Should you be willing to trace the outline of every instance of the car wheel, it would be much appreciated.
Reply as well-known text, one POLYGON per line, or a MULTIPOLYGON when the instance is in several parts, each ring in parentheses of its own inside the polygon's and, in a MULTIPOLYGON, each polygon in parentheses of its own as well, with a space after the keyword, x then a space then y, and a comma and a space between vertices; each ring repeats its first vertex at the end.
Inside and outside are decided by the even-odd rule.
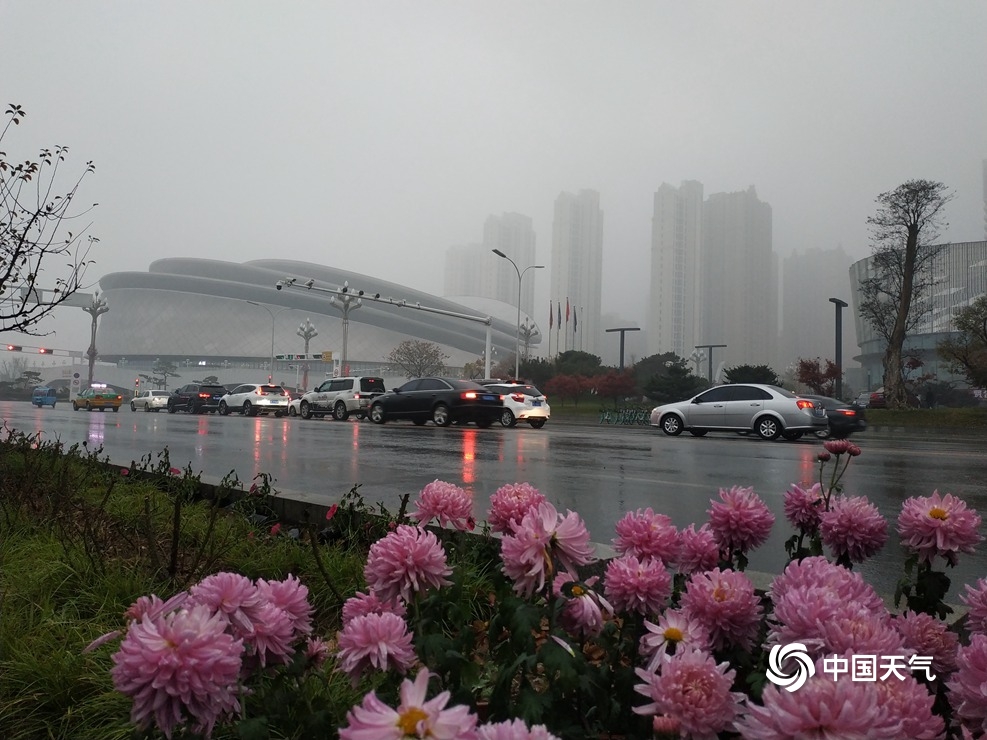
POLYGON ((308 401, 302 401, 300 405, 300 414, 303 419, 312 419, 312 414, 311 407, 308 401))
POLYGON ((790 441, 794 441, 800 439, 805 434, 800 431, 784 431, 782 434, 783 438, 790 441))
POLYGON ((131 402, 130 405, 130 409, 132 412, 136 412, 136 406, 134 402, 131 402))
POLYGON ((333 409, 333 416, 336 420, 340 421, 344 421, 348 419, 349 414, 344 403, 342 401, 338 401, 335 405, 333 409))
POLYGON ((245 401, 242 408, 242 414, 245 416, 257 416, 257 411, 252 405, 249 401, 245 401))
POLYGON ((769 416, 762 416, 755 421, 755 430, 761 438, 769 441, 777 439, 783 433, 783 428, 777 420, 769 416))
POLYGON ((706 435, 708 430, 702 429, 690 429, 690 435, 697 437, 701 437, 706 435))
POLYGON ((294 417, 298 415, 297 411, 295 410, 294 406, 289 406, 288 413, 289 417, 294 417))
POLYGON ((119 410, 119 406, 114 406, 112 409, 114 413, 118 412, 119 410))
POLYGON ((219 414, 225 416, 230 413, 230 409, 225 401, 221 401, 218 408, 219 414))
POLYGON ((540 429, 545 426, 546 420, 541 418, 535 418, 533 419, 529 419, 528 422, 532 428, 536 429, 540 429))
POLYGON ((284 412, 282 411, 276 411, 274 415, 277 418, 281 418, 284 416, 284 412))
POLYGON ((74 411, 78 411, 80 409, 74 400, 72 403, 72 406, 74 411))
POLYGON ((432 414, 432 420, 435 425, 441 427, 445 427, 449 425, 451 421, 448 407, 444 404, 439 404, 434 407, 432 414))
POLYGON ((176 409, 174 404, 170 401, 169 401, 167 405, 167 410, 169 414, 173 414, 176 413, 176 409))
POLYGON ((493 423, 493 419, 479 419, 475 422, 478 427, 482 429, 486 429, 491 427, 493 423))
POLYGON ((85 405, 85 409, 87 412, 91 412, 92 410, 92 408, 89 402, 87 401, 85 405))
POLYGON ((505 427, 513 427, 517 424, 516 419, 513 413, 510 409, 505 408, 502 412, 500 418, 500 423, 505 427))
POLYGON ((383 424, 385 421, 385 416, 383 406, 379 403, 373 405, 370 410, 370 417, 371 421, 377 424, 383 424))
POLYGON ((186 412, 189 414, 197 414, 198 412, 197 407, 190 401, 186 408, 186 412))
POLYGON ((665 434, 671 436, 678 436, 683 430, 682 422, 678 417, 673 414, 666 414, 660 421, 661 427, 665 434))

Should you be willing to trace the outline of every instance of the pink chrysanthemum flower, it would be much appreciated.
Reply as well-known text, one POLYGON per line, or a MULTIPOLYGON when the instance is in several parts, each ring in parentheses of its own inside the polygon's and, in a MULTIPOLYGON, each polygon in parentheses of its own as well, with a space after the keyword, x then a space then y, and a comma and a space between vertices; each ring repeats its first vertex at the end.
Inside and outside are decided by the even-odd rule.
POLYGON ((861 450, 858 446, 846 439, 837 439, 824 442, 824 448, 831 453, 835 455, 839 455, 846 454, 852 458, 861 454, 861 450))
POLYGON ((689 616, 699 621, 707 629, 714 651, 734 646, 747 651, 753 647, 758 631, 763 610, 750 579, 743 573, 730 570, 713 569, 690 577, 681 600, 682 609, 689 616))
POLYGON ((782 574, 775 578, 770 589, 771 601, 773 605, 772 624, 768 640, 770 644, 804 643, 813 657, 820 657, 827 646, 823 634, 823 626, 841 616, 845 616, 848 609, 856 608, 872 616, 880 616, 886 623, 889 616, 881 598, 859 574, 833 564, 820 556, 791 562, 782 574))
POLYGON ((503 485, 491 496, 489 513, 487 518, 492 530, 502 534, 511 534, 527 513, 545 501, 545 496, 527 482, 503 485))
POLYGON ((632 709, 636 714, 664 716, 679 721, 682 734, 695 740, 715 740, 719 733, 732 730, 743 700, 743 694, 731 691, 735 673, 726 662, 717 664, 712 657, 701 651, 688 651, 677 655, 663 665, 659 675, 639 668, 635 672, 644 683, 635 685, 635 691, 650 699, 651 703, 632 709))
POLYGON ((947 681, 948 695, 954 711, 954 718, 959 719, 964 728, 976 732, 987 733, 987 636, 976 634, 971 637, 970 645, 959 648, 957 659, 957 669, 947 681))
POLYGON ((308 665, 316 669, 321 668, 329 657, 330 653, 330 649, 328 643, 322 639, 309 637, 306 641, 305 650, 305 655, 308 665))
POLYGON ((744 554, 766 542, 775 520, 774 516, 751 487, 734 486, 729 489, 719 489, 720 503, 711 499, 711 507, 708 511, 710 528, 722 552, 726 554, 737 553, 744 554))
POLYGON ((816 635, 819 640, 822 654, 891 655, 909 656, 914 654, 905 648, 904 640, 895 628, 885 609, 876 613, 861 607, 858 603, 850 602, 838 605, 832 614, 823 619, 817 616, 815 622, 817 628, 816 635))
POLYGON ((373 544, 369 551, 364 573, 367 583, 382 601, 393 601, 399 598, 410 602, 412 594, 451 584, 447 578, 453 571, 447 564, 446 553, 434 534, 418 527, 400 524, 395 530, 373 544))
POLYGON ((711 649, 708 631, 702 623, 679 610, 668 609, 662 614, 656 624, 646 619, 644 623, 647 632, 640 638, 640 653, 644 656, 651 656, 645 670, 655 672, 663 662, 684 651, 699 650, 707 652, 711 649))
POLYGON ((544 725, 534 725, 529 729, 522 719, 514 719, 482 725, 477 728, 477 736, 479 740, 561 740, 551 733, 544 725))
POLYGON ((554 576, 554 558, 569 572, 575 573, 578 566, 585 565, 593 560, 593 549, 589 542, 589 534, 584 524, 575 512, 569 511, 563 517, 549 502, 543 502, 526 514, 514 532, 503 537, 501 547, 504 571, 514 583, 514 590, 529 597, 544 588, 546 580, 554 576))
POLYGON ((903 740, 902 723, 883 702, 883 698, 875 683, 832 680, 831 676, 821 673, 821 664, 813 675, 794 693, 771 684, 766 685, 762 694, 762 706, 748 702, 746 713, 736 724, 735 728, 745 740, 802 740, 815 737, 821 740, 903 740))
POLYGON ((451 483, 435 480, 424 487, 420 493, 411 516, 422 525, 436 518, 441 526, 452 526, 461 531, 471 529, 469 522, 472 518, 472 496, 463 489, 451 483))
POLYGON ((258 592, 272 604, 285 612, 290 622, 296 639, 309 635, 312 630, 312 623, 311 618, 313 609, 308 600, 308 589, 293 575, 289 574, 283 581, 269 581, 258 578, 257 585, 258 592))
MULTIPOLYGON (((152 620, 156 620, 164 614, 172 612, 179 608, 187 599, 189 595, 185 590, 171 597, 167 601, 163 601, 155 595, 142 596, 123 613, 128 622, 140 621, 146 616, 152 620)), ((122 635, 123 630, 114 630, 99 637, 84 648, 83 653, 90 652, 122 635)))
POLYGON ((654 558, 639 559, 631 554, 610 560, 607 566, 604 585, 604 594, 617 612, 631 612, 646 616, 660 613, 665 607, 671 592, 671 577, 661 560, 654 558))
POLYGON ((613 541, 616 552, 621 555, 631 555, 641 558, 653 557, 662 560, 666 566, 672 566, 677 562, 679 547, 679 535, 670 517, 663 514, 656 514, 650 507, 625 514, 617 523, 615 529, 617 536, 613 541))
POLYGON ((250 656, 262 667, 270 663, 286 663, 294 651, 292 646, 297 638, 292 615, 270 602, 265 602, 258 609, 252 621, 252 630, 243 636, 244 644, 250 656))
POLYGON ((969 610, 966 617, 966 626, 972 633, 987 634, 987 578, 981 578, 976 582, 975 586, 965 585, 965 593, 959 597, 968 606, 969 610))
POLYGON ((358 684, 362 673, 370 668, 382 671, 395 670, 404 675, 413 665, 416 658, 412 645, 413 635, 408 631, 406 622, 395 614, 370 614, 352 619, 337 636, 340 669, 349 676, 354 687, 358 684))
POLYGON ((821 484, 817 483, 807 489, 793 483, 784 496, 784 515, 793 527, 805 533, 814 533, 818 528, 823 505, 821 484))
MULTIPOLYGON (((890 715, 901 720, 902 728, 899 737, 911 740, 943 740, 945 733, 945 726, 943 718, 933 712, 935 697, 924 684, 920 683, 912 674, 904 674, 904 679, 892 678, 877 683, 881 704, 889 710, 890 715)), ((841 680, 848 680, 843 676, 841 680)))
POLYGON ((905 648, 918 656, 931 656, 933 672, 938 676, 945 676, 956 669, 956 657, 959 646, 959 639, 957 634, 949 629, 944 622, 928 614, 907 611, 906 613, 893 618, 894 626, 903 639, 905 648))
POLYGON ((929 497, 911 497, 905 501, 898 518, 898 532, 905 547, 917 553, 921 561, 930 562, 939 554, 951 565, 955 567, 958 553, 973 553, 976 545, 984 539, 979 532, 981 518, 974 509, 969 509, 963 501, 951 494, 941 496, 937 490, 929 497))
POLYGON ((569 573, 561 573, 554 579, 553 592, 565 602, 559 615, 559 625, 571 635, 584 638, 600 635, 602 631, 605 612, 611 616, 614 608, 601 596, 592 589, 599 578, 594 576, 580 583, 569 573))
POLYGON ((380 614, 385 613, 392 613, 404 618, 407 612, 404 602, 399 600, 391 601, 382 601, 377 594, 373 592, 368 593, 358 592, 345 601, 342 608, 342 622, 344 626, 351 620, 356 617, 372 613, 380 614))
POLYGON ((688 575, 714 569, 719 562, 719 549, 712 531, 706 523, 696 531, 694 523, 679 532, 680 548, 677 563, 678 572, 688 575))
POLYGON ((421 669, 414 682, 404 679, 399 690, 400 702, 396 710, 382 703, 373 691, 365 696, 361 704, 353 707, 347 714, 348 726, 339 730, 340 740, 404 740, 408 738, 429 738, 433 740, 477 740, 476 724, 477 718, 466 706, 460 705, 445 709, 451 695, 447 690, 426 702, 429 673, 426 669, 421 669))
POLYGON ((840 496, 831 501, 830 509, 822 513, 820 519, 820 534, 823 541, 836 558, 846 558, 853 562, 860 562, 880 551, 888 540, 887 522, 875 506, 864 497, 846 497, 840 496))
POLYGON ((209 737, 218 719, 240 713, 237 694, 243 644, 227 632, 228 621, 205 605, 200 605, 152 618, 146 615, 139 621, 131 624, 117 652, 112 657, 114 665, 111 672, 115 689, 134 699, 130 720, 139 728, 146 729, 153 724, 170 738, 175 728, 191 720, 193 731, 209 737))
POLYGON ((238 636, 247 636, 253 632, 253 622, 259 615, 259 611, 265 600, 258 591, 256 586, 249 578, 236 573, 222 572, 208 576, 190 589, 190 597, 186 605, 203 604, 220 613, 229 621, 238 636))

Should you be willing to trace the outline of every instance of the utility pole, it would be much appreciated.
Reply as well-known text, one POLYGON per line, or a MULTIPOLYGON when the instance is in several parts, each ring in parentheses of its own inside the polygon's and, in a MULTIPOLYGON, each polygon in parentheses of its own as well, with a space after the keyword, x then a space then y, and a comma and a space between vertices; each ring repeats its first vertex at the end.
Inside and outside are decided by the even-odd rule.
POLYGON ((624 327, 620 328, 612 328, 604 330, 607 332, 620 332, 619 351, 619 369, 624 370, 625 333, 631 331, 640 331, 640 328, 636 327, 624 327))
POLYGON ((712 348, 725 348, 727 344, 705 344, 703 345, 695 345, 695 350, 707 350, 708 358, 708 374, 707 378, 712 384, 713 380, 713 369, 712 348))

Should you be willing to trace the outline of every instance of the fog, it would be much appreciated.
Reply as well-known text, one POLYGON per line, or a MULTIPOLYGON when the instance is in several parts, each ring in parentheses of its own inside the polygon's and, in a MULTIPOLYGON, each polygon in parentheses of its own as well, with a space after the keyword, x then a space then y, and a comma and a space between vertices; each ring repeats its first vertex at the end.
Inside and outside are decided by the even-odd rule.
MULTIPOLYGON (((946 211, 948 241, 985 239, 982 161, 987 155, 986 2, 879 2, 431 2, 166 2, 5 0, 0 5, 0 48, 4 49, 1 102, 21 104, 29 115, 2 147, 15 161, 34 157, 41 146, 70 145, 66 174, 79 172, 89 159, 97 165, 78 200, 98 203, 90 232, 100 238, 87 279, 122 270, 144 271, 159 256, 189 256, 240 261, 278 256, 330 264, 441 294, 444 255, 449 246, 480 241, 486 216, 517 211, 534 219, 538 259, 549 266, 536 277, 536 307, 548 303, 553 204, 560 191, 597 190, 605 216, 602 312, 644 325, 653 194, 661 182, 701 181, 707 195, 756 187, 758 197, 772 206, 774 251, 780 256, 813 248, 842 248, 855 259, 869 254, 867 223, 876 196, 914 177, 942 181, 957 195, 946 211)), ((82 351, 88 346, 89 316, 76 308, 61 310, 41 328, 57 332, 49 345, 82 351)), ((830 307, 822 306, 820 321, 832 322, 830 307)))

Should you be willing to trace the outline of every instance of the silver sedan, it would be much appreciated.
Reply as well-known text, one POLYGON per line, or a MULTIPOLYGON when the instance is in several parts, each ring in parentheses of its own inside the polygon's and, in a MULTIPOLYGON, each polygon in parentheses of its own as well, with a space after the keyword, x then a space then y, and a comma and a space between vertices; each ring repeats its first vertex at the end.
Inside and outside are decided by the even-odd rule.
POLYGON ((650 416, 650 425, 661 428, 667 435, 676 436, 686 429, 694 436, 702 436, 711 431, 755 432, 764 439, 773 440, 780 436, 789 440, 799 439, 805 432, 814 432, 828 428, 828 421, 824 409, 813 401, 776 386, 759 384, 726 384, 709 389, 686 401, 662 405, 653 409, 650 416))

